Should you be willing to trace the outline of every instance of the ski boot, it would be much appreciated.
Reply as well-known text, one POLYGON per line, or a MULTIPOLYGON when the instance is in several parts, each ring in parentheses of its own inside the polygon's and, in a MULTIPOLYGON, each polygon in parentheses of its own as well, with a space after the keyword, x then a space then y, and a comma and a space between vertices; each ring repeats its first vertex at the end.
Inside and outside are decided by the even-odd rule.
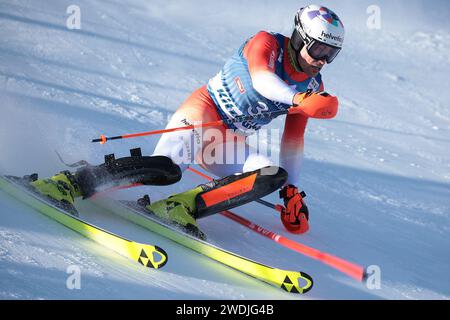
POLYGON ((150 200, 148 196, 138 200, 138 204, 160 218, 180 226, 189 233, 203 239, 205 238, 204 234, 199 229, 196 220, 202 218, 242 205, 260 198, 269 194, 280 188, 285 182, 287 178, 287 173, 284 169, 276 167, 266 167, 255 171, 232 175, 200 185, 193 189, 150 204, 150 200))
POLYGON ((78 216, 78 213, 74 206, 74 201, 76 197, 81 197, 82 195, 80 187, 75 178, 74 174, 68 171, 63 171, 47 179, 38 179, 37 173, 23 178, 29 181, 28 182, 34 192, 46 197, 54 204, 58 207, 75 216, 78 216))
MULTIPOLYGON (((174 164, 171 159, 163 156, 142 156, 141 148, 130 149, 130 157, 115 158, 114 154, 105 155, 105 162, 99 165, 91 165, 84 161, 78 161, 84 165, 75 172, 64 171, 47 179, 38 179, 37 173, 22 178, 18 178, 21 182, 35 192, 50 199, 55 205, 77 216, 79 216, 74 206, 74 201, 76 197, 81 197, 85 199, 90 197, 103 187, 111 187, 129 185, 134 183, 152 185, 168 185, 176 182, 181 179, 181 171, 178 165, 174 164)), ((77 164, 68 165, 74 168, 77 164)))
POLYGON ((159 218, 180 228, 187 233, 204 240, 207 239, 205 235, 199 228, 195 217, 196 211, 196 196, 204 190, 200 187, 181 193, 170 196, 169 198, 150 203, 150 199, 147 195, 138 200, 138 204, 159 218))

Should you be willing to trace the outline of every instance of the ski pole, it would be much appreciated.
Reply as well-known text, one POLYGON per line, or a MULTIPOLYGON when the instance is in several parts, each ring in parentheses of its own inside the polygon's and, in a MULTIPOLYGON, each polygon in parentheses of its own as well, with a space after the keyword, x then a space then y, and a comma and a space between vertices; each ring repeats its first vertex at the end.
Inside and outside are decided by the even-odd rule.
MULTIPOLYGON (((220 213, 224 216, 263 236, 270 239, 287 248, 300 253, 306 256, 319 261, 359 281, 364 281, 367 275, 363 267, 338 257, 299 243, 273 232, 258 225, 228 210, 220 213)), ((206 179, 213 180, 211 177, 193 168, 189 167, 189 170, 206 179)), ((263 200, 258 202, 275 209, 275 211, 277 206, 263 200)))
POLYGON ((255 115, 243 115, 230 119, 225 119, 203 123, 165 129, 116 136, 108 137, 102 134, 99 139, 93 139, 92 142, 99 142, 103 144, 110 140, 114 140, 152 135, 185 130, 193 130, 197 128, 211 127, 223 125, 229 125, 246 121, 259 120, 270 118, 271 119, 275 118, 281 115, 290 114, 304 114, 309 117, 328 118, 334 116, 332 110, 337 109, 338 101, 336 97, 330 95, 324 91, 312 96, 312 90, 308 89, 303 95, 297 105, 289 107, 289 108, 263 112, 255 115))
POLYGON ((256 199, 255 201, 265 206, 275 210, 279 212, 280 213, 282 212, 282 208, 283 208, 281 205, 273 204, 269 202, 262 199, 256 199))
POLYGON ((278 110, 270 112, 265 112, 255 115, 243 116, 239 116, 232 119, 226 119, 202 123, 178 127, 135 133, 116 136, 111 137, 107 137, 103 134, 98 138, 91 141, 92 143, 99 142, 103 144, 110 140, 114 140, 146 136, 178 131, 191 130, 198 128, 215 127, 223 125, 228 125, 245 121, 255 120, 259 120, 264 119, 270 117, 277 117, 281 115, 288 114, 295 114, 301 112, 299 108, 295 107, 291 107, 283 110, 278 110))
POLYGON ((366 276, 365 270, 363 267, 338 257, 299 243, 262 227, 228 210, 221 213, 226 217, 275 242, 287 248, 319 261, 359 281, 363 281, 366 276))
POLYGON ((146 136, 178 131, 189 130, 193 130, 196 128, 200 128, 218 126, 222 125, 224 121, 220 119, 219 121, 207 122, 202 124, 194 125, 187 125, 187 126, 171 128, 151 131, 143 132, 139 133, 127 134, 118 136, 108 137, 102 134, 99 139, 94 139, 90 142, 100 142, 100 144, 104 144, 110 140, 114 140, 130 138, 146 136))

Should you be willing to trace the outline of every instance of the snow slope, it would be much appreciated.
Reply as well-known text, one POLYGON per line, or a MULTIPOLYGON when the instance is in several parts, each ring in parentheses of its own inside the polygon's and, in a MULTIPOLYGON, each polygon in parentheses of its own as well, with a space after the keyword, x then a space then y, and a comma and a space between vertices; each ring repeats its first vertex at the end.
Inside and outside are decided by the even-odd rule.
MULTIPOLYGON (((368 1, 330 1, 329 6, 339 14, 347 28, 345 48, 336 60, 322 71, 326 89, 340 97, 340 109, 337 117, 329 121, 309 121, 302 179, 311 213, 311 230, 307 235, 293 236, 286 233, 275 215, 256 204, 249 204, 234 211, 267 228, 295 240, 366 266, 375 264, 381 268, 381 289, 371 290, 334 270, 286 249, 241 227, 221 216, 213 216, 200 221, 200 225, 213 241, 228 249, 277 267, 305 271, 315 279, 314 289, 304 296, 292 296, 220 265, 129 223, 99 211, 91 216, 95 221, 134 240, 160 245, 170 254, 170 261, 164 269, 157 271, 148 270, 109 251, 24 206, 0 191, 0 299, 104 298, 119 299, 450 299, 449 253, 450 241, 450 97, 448 80, 450 53, 449 21, 442 20, 440 13, 450 11, 448 1, 397 1, 379 1, 382 23, 380 31, 366 28, 368 1), (82 269, 81 290, 67 290, 67 270, 73 264, 82 269)), ((66 9, 73 1, 8 1, 0 1, 0 172, 21 175, 32 171, 46 177, 64 168, 53 151, 58 150, 68 162, 84 159, 97 164, 107 152, 125 157, 129 148, 140 146, 144 153, 151 153, 158 137, 131 139, 99 146, 88 142, 102 133, 113 135, 165 127, 168 118, 191 91, 205 83, 246 38, 263 29, 290 35, 293 14, 299 5, 299 1, 283 1, 283 7, 268 1, 229 1, 221 3, 206 1, 126 1, 76 1, 81 10, 81 30, 68 30, 66 9)), ((155 198, 193 186, 203 181, 188 171, 179 185, 162 188, 140 188, 117 193, 118 198, 134 199, 147 192, 155 198)), ((271 128, 281 127, 283 119, 276 119, 271 128)), ((79 203, 85 210, 93 210, 87 203, 79 203)), ((274 195, 266 198, 274 202, 279 201, 274 195)))

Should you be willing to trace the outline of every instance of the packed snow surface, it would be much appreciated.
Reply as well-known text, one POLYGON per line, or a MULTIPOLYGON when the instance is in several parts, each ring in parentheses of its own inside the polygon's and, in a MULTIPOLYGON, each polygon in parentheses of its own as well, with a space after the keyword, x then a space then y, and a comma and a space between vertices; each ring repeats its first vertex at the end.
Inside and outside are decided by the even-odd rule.
MULTIPOLYGON (((311 120, 308 125, 301 177, 311 215, 311 231, 298 237, 285 232, 277 215, 255 202, 233 210, 257 224, 299 242, 365 266, 377 266, 381 272, 381 288, 369 288, 325 265, 282 247, 220 215, 199 220, 200 226, 213 242, 229 250, 275 267, 306 272, 314 278, 314 288, 305 295, 291 295, 233 270, 106 212, 99 211, 86 202, 76 204, 88 213, 91 221, 131 239, 160 246, 169 253, 169 262, 162 270, 149 270, 110 251, 40 214, 0 191, 0 299, 395 299, 450 299, 450 112, 449 97, 450 49, 449 20, 442 18, 442 12, 450 12, 448 1, 378 1, 381 23, 379 29, 370 29, 366 23, 374 12, 370 1, 322 1, 341 16, 346 28, 345 47, 334 62, 322 70, 325 89, 339 97, 340 105, 338 116, 331 120, 311 120), (66 285, 71 265, 81 269, 81 289, 69 290, 66 285)), ((298 1, 225 1, 85 1, 45 1, 7 0, 0 3, 0 173, 22 175, 36 171, 44 178, 67 168, 57 159, 55 149, 69 162, 85 159, 94 164, 103 161, 103 155, 113 153, 118 157, 127 155, 130 148, 141 147, 144 154, 151 154, 159 136, 110 142, 102 146, 89 142, 101 134, 116 135, 163 128, 170 116, 191 92, 207 82, 246 39, 261 29, 291 35, 294 12, 303 4, 298 1), (68 29, 67 23, 73 3, 81 10, 81 29, 68 29)), ((155 199, 193 187, 204 180, 187 171, 181 182, 174 186, 158 188, 144 187, 118 192, 113 197, 133 200, 147 192, 155 199)), ((270 128, 282 128, 282 118, 271 122, 270 128)), ((265 200, 280 202, 274 193, 265 200)))

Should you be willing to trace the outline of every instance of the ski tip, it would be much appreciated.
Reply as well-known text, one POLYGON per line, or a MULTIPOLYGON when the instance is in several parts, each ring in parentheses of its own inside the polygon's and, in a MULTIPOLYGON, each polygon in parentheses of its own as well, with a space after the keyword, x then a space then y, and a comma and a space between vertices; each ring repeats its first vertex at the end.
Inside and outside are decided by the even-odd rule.
POLYGON ((140 264, 146 267, 154 269, 159 269, 165 266, 168 261, 168 256, 165 250, 157 246, 141 245, 139 249, 139 253, 137 259, 140 264))
POLYGON ((313 280, 311 276, 303 272, 299 272, 295 274, 297 275, 290 275, 292 276, 286 275, 283 282, 280 287, 284 290, 290 293, 303 294, 304 294, 311 290, 313 286, 313 280), (300 285, 303 284, 302 286, 300 285))

